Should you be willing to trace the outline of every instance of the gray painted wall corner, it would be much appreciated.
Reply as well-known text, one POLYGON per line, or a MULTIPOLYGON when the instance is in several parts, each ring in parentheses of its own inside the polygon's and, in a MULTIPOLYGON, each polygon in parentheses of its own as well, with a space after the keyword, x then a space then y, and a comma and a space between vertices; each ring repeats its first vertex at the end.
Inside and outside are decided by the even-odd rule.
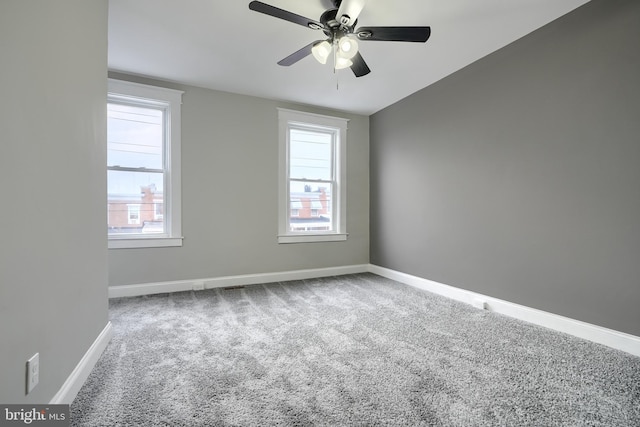
POLYGON ((106 239, 103 233, 106 205, 103 195, 106 188, 104 172, 106 124, 107 0, 91 1, 69 1, 54 2, 0 2, 0 50, 2 57, 0 84, 3 100, 0 104, 0 127, 3 133, 0 148, 0 170, 3 203, 0 212, 3 242, 0 252, 0 371, 0 403, 48 403, 58 391, 107 323, 106 239), (29 395, 25 395, 26 361, 37 351, 40 355, 40 382, 29 395))
POLYGON ((640 167, 640 84, 640 51, 636 40, 640 40, 640 3, 628 0, 615 2, 593 0, 573 12, 371 117, 371 263, 639 336, 640 268, 640 167))
POLYGON ((182 123, 182 211, 184 242, 180 248, 126 249, 109 250, 109 281, 111 286, 277 272, 362 264, 368 263, 369 249, 369 121, 368 117, 265 99, 164 82, 137 76, 111 72, 110 77, 183 90, 182 123), (346 242, 299 244, 278 244, 277 192, 278 188, 278 112, 278 107, 349 118, 347 150, 347 229, 349 237, 346 242))

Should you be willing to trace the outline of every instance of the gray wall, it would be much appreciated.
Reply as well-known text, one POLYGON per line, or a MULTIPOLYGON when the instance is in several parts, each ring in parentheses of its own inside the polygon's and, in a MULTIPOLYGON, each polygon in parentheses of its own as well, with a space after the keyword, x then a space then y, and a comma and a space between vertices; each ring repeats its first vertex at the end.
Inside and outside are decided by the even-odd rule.
POLYGON ((640 336, 640 28, 640 2, 633 0, 594 0, 570 14, 371 117, 371 263, 640 336))
POLYGON ((49 403, 107 323, 107 258, 104 225, 106 217, 105 147, 106 121, 107 1, 64 0, 52 2, 28 2, 13 0, 0 2, 0 130, 0 182, 2 186, 0 216, 2 242, 0 252, 0 403, 49 403), (40 352, 40 382, 30 395, 25 396, 25 362, 36 352, 40 352))
POLYGON ((183 90, 182 123, 182 180, 183 200, 182 211, 184 242, 180 248, 127 249, 109 249, 109 285, 118 285, 284 271, 368 263, 369 251, 369 168, 368 164, 369 124, 368 117, 283 103, 275 101, 111 73, 110 77, 183 90), (346 242, 299 244, 277 244, 278 122, 277 107, 288 108, 348 118, 347 169, 347 229, 349 236, 346 242))

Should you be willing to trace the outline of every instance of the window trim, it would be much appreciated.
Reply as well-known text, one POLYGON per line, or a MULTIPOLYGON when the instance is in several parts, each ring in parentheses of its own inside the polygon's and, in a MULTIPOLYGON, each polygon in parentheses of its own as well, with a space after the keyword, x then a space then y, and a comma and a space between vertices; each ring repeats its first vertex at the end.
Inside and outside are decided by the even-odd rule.
POLYGON ((343 241, 347 240, 346 221, 346 151, 348 119, 286 109, 278 107, 279 133, 279 168, 278 201, 278 243, 297 243, 343 241), (293 232, 288 229, 288 221, 290 205, 289 196, 289 132, 290 126, 317 127, 324 130, 333 130, 335 137, 334 145, 335 188, 332 193, 335 226, 334 230, 325 232, 318 231, 310 232, 293 232))
POLYGON ((164 151, 166 167, 163 198, 166 230, 163 235, 144 235, 140 234, 116 236, 108 236, 108 249, 115 249, 182 246, 183 240, 181 218, 181 108, 183 91, 112 79, 108 79, 108 87, 107 102, 130 101, 138 101, 142 104, 151 105, 155 104, 164 108, 166 116, 165 143, 164 151))

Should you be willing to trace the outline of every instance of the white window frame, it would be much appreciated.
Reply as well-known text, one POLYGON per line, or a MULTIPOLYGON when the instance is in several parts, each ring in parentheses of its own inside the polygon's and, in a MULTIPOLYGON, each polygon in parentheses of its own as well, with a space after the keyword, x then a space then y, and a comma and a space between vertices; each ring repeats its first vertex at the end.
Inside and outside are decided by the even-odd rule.
POLYGON ((278 108, 279 130, 279 168, 278 203, 279 208, 278 235, 278 243, 296 243, 342 241, 347 240, 346 219, 346 151, 348 119, 278 108), (290 208, 289 189, 289 138, 291 126, 315 127, 323 131, 331 131, 334 136, 334 179, 335 183, 332 196, 332 209, 334 226, 332 231, 289 231, 290 208))
POLYGON ((159 234, 108 235, 108 249, 144 248, 182 246, 183 240, 181 222, 181 117, 182 91, 112 79, 108 79, 108 102, 122 102, 136 104, 143 106, 155 105, 163 108, 165 113, 165 144, 163 148, 165 165, 163 194, 165 233, 159 234))

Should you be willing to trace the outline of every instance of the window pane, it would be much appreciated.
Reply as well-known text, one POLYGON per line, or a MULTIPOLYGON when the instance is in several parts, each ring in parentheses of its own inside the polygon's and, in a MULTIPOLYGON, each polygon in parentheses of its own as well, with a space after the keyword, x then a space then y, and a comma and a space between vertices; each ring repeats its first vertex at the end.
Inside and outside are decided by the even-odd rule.
POLYGON ((141 233, 165 233, 165 228, 164 222, 163 177, 161 173, 118 171, 108 170, 108 234, 141 233))
POLYGON ((295 181, 290 181, 290 206, 289 230, 294 232, 309 231, 333 231, 332 214, 332 188, 331 184, 325 183, 314 183, 295 181))
POLYGON ((333 137, 331 133, 317 132, 308 130, 292 129, 290 131, 289 161, 290 169, 290 178, 296 178, 330 180, 332 179, 332 172, 331 168, 332 160, 332 143, 333 137))
POLYGON ((107 137, 108 145, 107 162, 108 166, 116 166, 138 168, 143 167, 153 169, 163 169, 163 110, 137 106, 109 103, 107 107, 107 137))

